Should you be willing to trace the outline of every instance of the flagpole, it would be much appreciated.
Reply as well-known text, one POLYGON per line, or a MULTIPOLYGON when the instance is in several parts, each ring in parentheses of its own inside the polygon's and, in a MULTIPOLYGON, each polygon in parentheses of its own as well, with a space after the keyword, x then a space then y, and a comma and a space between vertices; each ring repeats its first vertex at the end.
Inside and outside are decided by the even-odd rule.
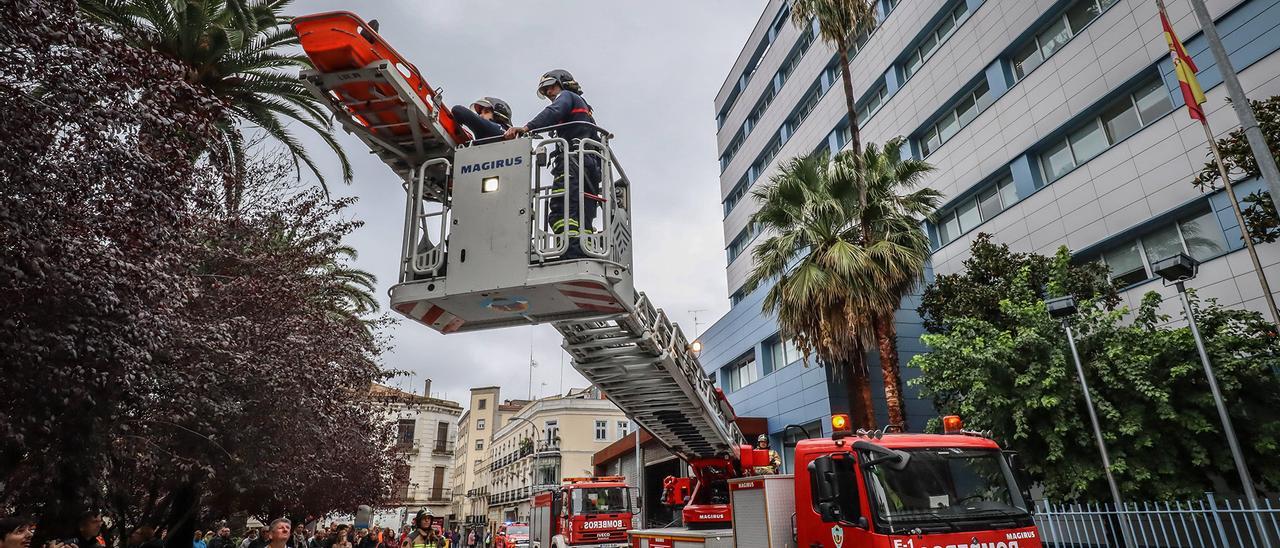
POLYGON ((1234 214, 1241 229, 1243 238, 1266 301, 1270 316, 1273 322, 1280 325, 1280 316, 1278 316, 1275 300, 1262 267, 1250 233, 1235 195, 1228 171, 1224 163, 1216 139, 1206 119, 1200 121, 1204 130, 1221 177, 1234 214))
POLYGON ((1172 29, 1163 0, 1156 0, 1158 10, 1170 51, 1170 55, 1182 89, 1184 98, 1192 118, 1200 122, 1204 131, 1235 216, 1268 307, 1268 313, 1273 323, 1280 325, 1280 313, 1277 309, 1273 295, 1255 248, 1253 240, 1235 195, 1229 172, 1225 165, 1214 134, 1211 129, 1201 104, 1205 102, 1204 94, 1196 80, 1195 74, 1198 70, 1172 29))
POLYGON ((1237 74, 1226 51, 1216 27, 1205 5, 1203 0, 1188 0, 1201 27, 1210 50, 1221 73, 1224 86, 1228 92, 1231 104, 1241 123, 1242 129, 1265 184, 1274 200, 1280 201, 1280 168, 1269 149, 1251 104, 1246 96, 1237 74))

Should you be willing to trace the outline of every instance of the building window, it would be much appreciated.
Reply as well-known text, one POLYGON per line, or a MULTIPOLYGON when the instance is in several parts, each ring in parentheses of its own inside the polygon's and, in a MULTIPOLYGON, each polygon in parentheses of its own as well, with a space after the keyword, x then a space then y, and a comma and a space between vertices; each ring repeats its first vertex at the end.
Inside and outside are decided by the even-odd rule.
POLYGON ((823 424, 821 420, 814 420, 799 426, 802 428, 787 428, 782 434, 783 450, 781 455, 783 462, 785 472, 790 473, 794 473, 794 456, 795 448, 800 440, 806 439, 805 433, 814 438, 823 438, 823 424))
POLYGON ((939 247, 944 246, 1014 204, 1017 200, 1016 188, 1011 177, 1007 176, 981 190, 974 195, 966 198, 938 215, 935 224, 939 242, 939 247))
POLYGON ((481 410, 486 409, 487 401, 486 399, 482 398, 480 399, 479 399, 477 404, 477 408, 481 410))
POLYGON ((1173 109, 1170 95, 1159 78, 1154 78, 1139 86, 1137 90, 1123 96, 1106 106, 1100 114, 1084 121, 1064 138, 1048 145, 1040 155, 1045 181, 1052 182, 1151 123, 1173 109))
POLYGON ((476 422, 476 430, 483 430, 485 429, 486 421, 484 418, 479 418, 476 422))
POLYGON ((868 95, 861 107, 857 108, 856 113, 857 121, 860 126, 864 123, 866 119, 875 114, 883 104, 887 96, 887 89, 885 85, 877 85, 868 95))
POLYGON ((544 433, 545 439, 549 442, 554 442, 555 439, 559 437, 558 420, 547 420, 544 424, 544 433))
POLYGON ((804 357, 791 340, 782 338, 777 338, 769 345, 768 352, 770 359, 770 365, 772 370, 778 370, 783 368, 802 359, 804 357))
POLYGON ((817 105, 823 96, 821 86, 815 83, 803 97, 795 108, 793 112, 784 125, 788 138, 795 133, 795 132, 817 105))
POLYGON ((962 96, 953 107, 949 110, 936 122, 926 130, 924 135, 920 140, 921 149, 924 157, 930 155, 968 124, 992 102, 987 81, 983 79, 970 91, 962 96))
POLYGON ((904 73, 904 81, 911 78, 939 47, 969 15, 966 3, 961 1, 952 11, 942 18, 939 22, 925 37, 919 46, 910 53, 903 67, 904 73))
POLYGON ((1068 41, 1118 0, 1078 0, 1070 5, 1063 13, 1052 19, 1021 48, 1013 56, 1012 61, 1014 80, 1018 82, 1056 52, 1068 41))
POLYGON ((728 262, 732 262, 748 248, 751 243, 760 232, 760 225, 757 223, 751 223, 741 231, 737 237, 732 241, 727 249, 728 262))
POLYGON ((746 294, 744 290, 740 288, 740 289, 731 294, 730 297, 731 306, 735 306, 741 302, 745 298, 746 294))
POLYGON ((721 156, 720 163, 722 172, 727 166, 737 152, 745 142, 746 132, 740 129, 726 147, 725 153, 721 156))
POLYGON ((727 217, 733 209, 747 193, 750 187, 751 182, 745 174, 736 184, 724 201, 724 216, 727 217))
POLYGON ((411 419, 402 419, 398 421, 397 436, 397 443, 403 445, 413 445, 414 441, 415 420, 411 419))
POLYGON ((438 424, 435 446, 435 451, 440 452, 448 451, 448 434, 450 426, 449 422, 445 421, 440 421, 438 424))
POLYGON ((1109 268, 1111 278, 1117 286, 1124 288, 1155 278, 1150 265, 1155 262, 1183 252, 1200 261, 1206 261, 1226 252, 1227 248, 1225 237, 1213 213, 1203 213, 1196 216, 1167 224, 1138 238, 1122 242, 1101 253, 1099 259, 1109 268))
POLYGON ((483 450, 484 446, 484 441, 481 439, 477 439, 475 442, 475 449, 478 450, 483 450))
POLYGON ((728 388, 730 392, 738 390, 758 380, 758 374, 754 355, 751 355, 736 363, 723 368, 724 386, 728 388))
POLYGON ((630 433, 630 425, 629 421, 625 420, 620 420, 616 422, 616 436, 618 440, 626 436, 630 433))
POLYGON ((607 441, 608 437, 607 432, 607 420, 597 420, 594 422, 595 432, 595 441, 607 441))

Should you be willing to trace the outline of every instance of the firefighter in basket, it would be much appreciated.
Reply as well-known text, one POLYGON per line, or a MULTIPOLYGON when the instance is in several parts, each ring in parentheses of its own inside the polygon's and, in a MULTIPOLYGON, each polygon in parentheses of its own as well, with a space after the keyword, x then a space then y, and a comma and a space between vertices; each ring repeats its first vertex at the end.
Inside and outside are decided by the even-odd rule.
MULTIPOLYGON (((578 235, 591 230, 598 206, 602 173, 599 157, 587 154, 579 167, 576 154, 581 139, 600 139, 599 133, 594 127, 583 124, 575 124, 555 130, 555 135, 569 142, 569 151, 556 149, 551 158, 551 172, 554 178, 553 192, 559 194, 568 191, 569 200, 549 199, 547 215, 552 233, 569 235, 569 246, 564 258, 579 258, 583 256, 578 235), (578 189, 580 169, 583 174, 581 178, 587 196, 583 201, 584 211, 579 211, 578 189), (564 158, 566 153, 570 156, 566 162, 564 158), (568 211, 565 215, 566 200, 568 211)), ((553 102, 525 125, 508 129, 504 135, 508 139, 547 127, 573 122, 595 123, 592 109, 582 96, 584 90, 567 70, 555 69, 544 74, 538 83, 538 95, 553 102)))

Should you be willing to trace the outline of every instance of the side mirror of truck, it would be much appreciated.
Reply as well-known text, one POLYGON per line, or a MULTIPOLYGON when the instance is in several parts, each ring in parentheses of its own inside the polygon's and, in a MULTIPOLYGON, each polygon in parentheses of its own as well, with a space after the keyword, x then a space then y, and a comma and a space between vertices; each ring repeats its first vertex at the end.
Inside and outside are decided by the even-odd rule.
POLYGON ((835 522, 842 520, 839 502, 841 489, 835 468, 836 464, 830 456, 821 456, 810 462, 807 467, 810 477, 810 488, 813 507, 819 514, 823 522, 835 522))
POLYGON ((1013 476, 1028 512, 1034 514, 1036 510, 1030 491, 1031 480, 1029 474, 1026 469, 1025 462, 1016 451, 1004 451, 1005 458, 1013 476))

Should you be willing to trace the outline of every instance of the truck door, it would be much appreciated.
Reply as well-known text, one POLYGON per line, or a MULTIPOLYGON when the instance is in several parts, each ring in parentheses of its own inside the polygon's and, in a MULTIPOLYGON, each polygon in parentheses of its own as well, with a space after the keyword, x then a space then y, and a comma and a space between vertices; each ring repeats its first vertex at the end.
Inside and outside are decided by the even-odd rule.
POLYGON ((858 471, 857 459, 851 452, 819 456, 808 463, 803 473, 797 475, 796 512, 797 546, 835 548, 873 546, 874 540, 870 525, 870 517, 858 471))

